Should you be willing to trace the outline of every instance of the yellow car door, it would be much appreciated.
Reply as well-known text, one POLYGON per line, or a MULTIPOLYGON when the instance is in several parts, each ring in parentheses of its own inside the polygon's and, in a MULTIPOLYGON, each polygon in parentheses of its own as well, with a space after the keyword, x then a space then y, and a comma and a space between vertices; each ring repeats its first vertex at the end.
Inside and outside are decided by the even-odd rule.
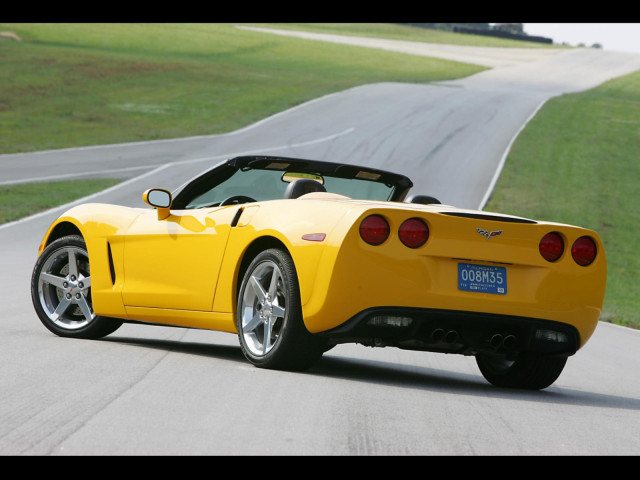
POLYGON ((228 207, 174 211, 167 218, 160 220, 154 210, 137 217, 127 233, 124 249, 124 283, 122 292, 124 305, 129 306, 184 310, 211 311, 219 272, 230 230, 230 223, 239 207, 228 207))

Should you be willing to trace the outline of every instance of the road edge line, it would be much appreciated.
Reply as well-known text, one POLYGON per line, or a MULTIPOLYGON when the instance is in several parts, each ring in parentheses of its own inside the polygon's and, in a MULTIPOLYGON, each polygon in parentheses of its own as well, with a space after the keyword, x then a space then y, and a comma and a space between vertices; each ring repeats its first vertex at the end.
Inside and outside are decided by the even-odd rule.
POLYGON ((521 126, 511 139, 506 148, 502 156, 497 169, 492 179, 488 188, 479 205, 477 210, 484 210, 485 207, 493 193, 493 191, 502 171, 513 144, 519 135, 538 112, 549 99, 549 98, 543 100, 521 126))
POLYGON ((110 192, 163 170, 176 165, 218 160, 231 157, 255 154, 259 155, 262 152, 288 148, 299 146, 306 146, 334 139, 352 132, 356 129, 352 127, 338 133, 301 143, 266 148, 235 153, 230 153, 181 161, 176 161, 167 163, 135 177, 126 180, 110 187, 106 189, 75 200, 20 219, 5 223, 0 224, 0 230, 23 223, 62 210, 67 210, 73 206, 85 203, 89 200, 103 194, 110 192))

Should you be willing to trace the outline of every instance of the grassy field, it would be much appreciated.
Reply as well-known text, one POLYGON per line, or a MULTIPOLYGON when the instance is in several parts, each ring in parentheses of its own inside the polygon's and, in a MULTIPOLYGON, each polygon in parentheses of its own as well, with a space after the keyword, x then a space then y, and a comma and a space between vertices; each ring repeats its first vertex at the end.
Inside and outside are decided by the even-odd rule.
POLYGON ((529 124, 515 142, 495 191, 486 209, 541 219, 575 224, 596 230, 604 241, 608 264, 608 282, 602 319, 640 329, 640 241, 640 209, 638 203, 640 174, 640 72, 636 72, 582 93, 567 95, 550 100, 529 124))
POLYGON ((120 180, 110 179, 89 179, 85 180, 74 180, 53 182, 0 186, 0 224, 16 220, 32 214, 52 208, 105 189, 120 182, 120 180))
POLYGON ((0 24, 0 31, 14 32, 23 40, 0 39, 0 154, 75 146, 123 142, 219 133, 236 129, 313 98, 361 84, 380 81, 425 82, 463 77, 481 71, 480 67, 455 62, 340 45, 301 40, 240 30, 229 24, 91 24, 0 24))

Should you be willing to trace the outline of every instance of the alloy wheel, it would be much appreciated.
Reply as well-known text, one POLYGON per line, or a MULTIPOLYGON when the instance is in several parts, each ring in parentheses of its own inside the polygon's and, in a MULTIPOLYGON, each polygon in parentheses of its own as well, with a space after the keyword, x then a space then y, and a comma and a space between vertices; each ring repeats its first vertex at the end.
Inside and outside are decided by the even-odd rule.
POLYGON ((77 246, 67 246, 53 251, 45 261, 38 276, 38 297, 42 308, 50 321, 59 327, 68 330, 74 330, 82 328, 92 322, 96 317, 92 307, 90 292, 91 281, 87 251, 77 246))
POLYGON ((253 355, 263 356, 269 353, 279 339, 284 321, 287 305, 287 293, 281 270, 275 262, 269 260, 258 264, 251 272, 242 298, 241 309, 241 326, 243 338, 248 349, 253 355))

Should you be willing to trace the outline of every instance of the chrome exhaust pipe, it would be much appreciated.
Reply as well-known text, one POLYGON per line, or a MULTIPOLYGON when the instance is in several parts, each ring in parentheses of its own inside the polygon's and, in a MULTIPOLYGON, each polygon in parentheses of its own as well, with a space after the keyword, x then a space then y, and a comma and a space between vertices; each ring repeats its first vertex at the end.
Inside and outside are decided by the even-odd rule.
POLYGON ((502 347, 504 340, 503 336, 499 334, 495 334, 491 337, 490 341, 490 344, 493 349, 496 350, 500 349, 502 347))
POLYGON ((445 342, 451 344, 456 342, 458 338, 458 332, 453 330, 450 331, 446 333, 444 340, 445 342))
POLYGON ((445 331, 439 328, 434 330, 431 334, 431 338, 435 343, 439 343, 445 335, 445 331))
POLYGON ((508 350, 512 349, 516 346, 517 342, 517 338, 513 335, 508 335, 504 337, 500 334, 494 334, 490 340, 490 344, 493 349, 497 351, 497 350, 504 349, 508 350))
POLYGON ((459 336, 458 331, 452 330, 445 332, 445 330, 440 328, 436 328, 438 329, 433 330, 430 337, 431 337, 432 342, 436 343, 440 343, 453 344, 458 340, 459 336))
POLYGON ((504 339, 503 343, 503 347, 506 349, 512 349, 516 344, 517 338, 513 335, 507 335, 504 339))

